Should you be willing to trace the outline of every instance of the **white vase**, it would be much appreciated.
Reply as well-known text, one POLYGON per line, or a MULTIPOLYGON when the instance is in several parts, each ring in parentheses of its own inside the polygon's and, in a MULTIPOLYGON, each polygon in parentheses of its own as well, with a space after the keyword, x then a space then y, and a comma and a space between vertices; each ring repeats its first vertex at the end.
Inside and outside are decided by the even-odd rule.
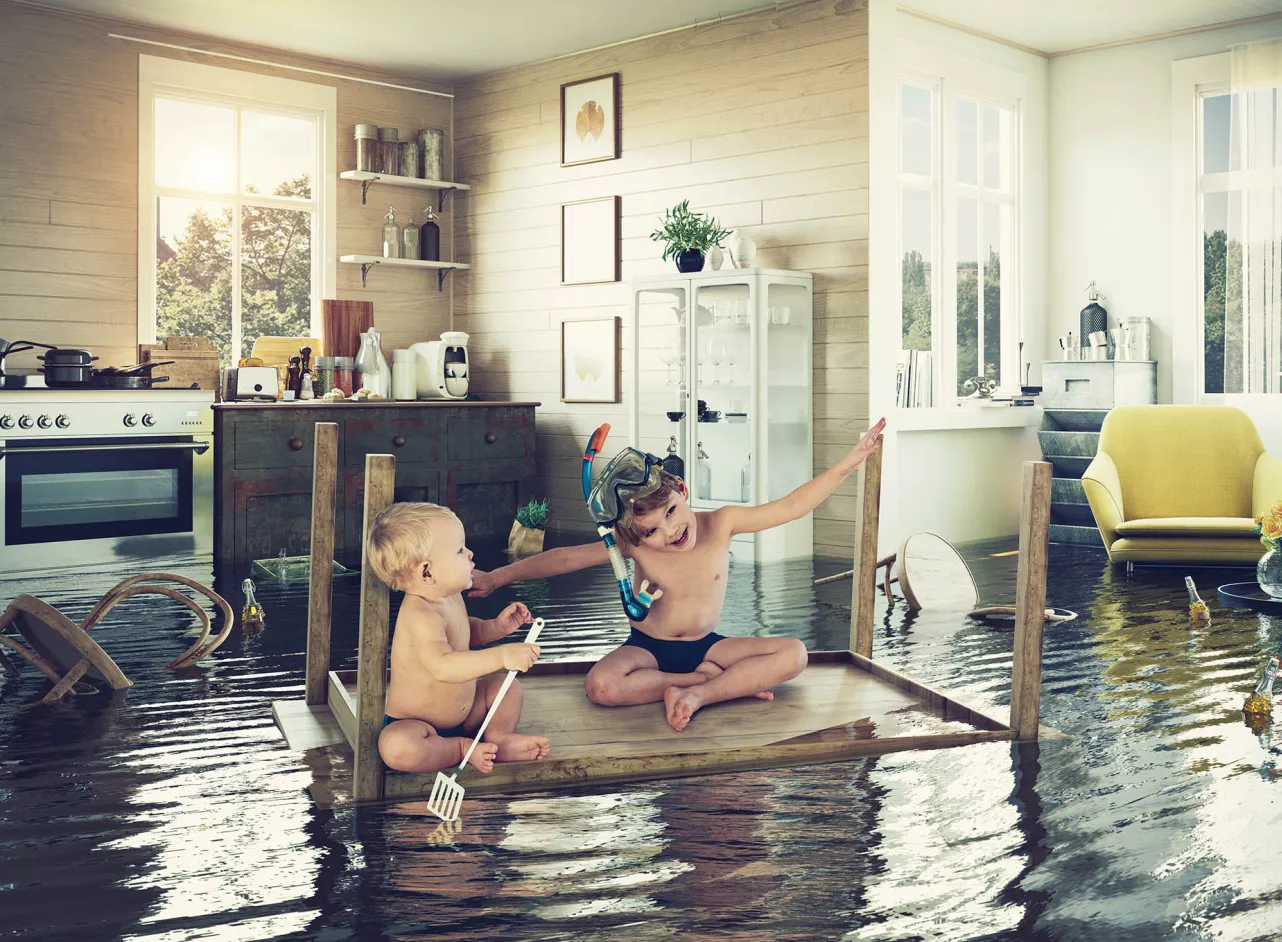
POLYGON ((706 253, 706 262, 708 270, 720 270, 724 261, 724 254, 720 246, 711 246, 706 253))
POLYGON ((750 266, 755 258, 756 244, 746 235, 735 233, 728 247, 732 260, 737 268, 746 268, 750 266))

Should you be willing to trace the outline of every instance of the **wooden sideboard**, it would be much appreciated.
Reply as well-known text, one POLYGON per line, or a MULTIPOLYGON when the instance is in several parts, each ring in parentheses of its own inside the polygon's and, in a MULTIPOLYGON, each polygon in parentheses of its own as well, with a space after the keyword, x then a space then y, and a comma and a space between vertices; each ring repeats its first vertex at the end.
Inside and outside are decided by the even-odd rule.
POLYGON ((227 402, 214 405, 214 556, 217 567, 247 572, 253 560, 308 553, 310 546, 311 491, 315 423, 337 423, 339 479, 335 513, 336 560, 353 569, 361 566, 365 456, 370 453, 392 454, 396 460, 396 501, 429 501, 449 505, 462 520, 470 543, 506 540, 517 508, 531 498, 535 471, 535 402, 402 402, 327 403, 227 402))

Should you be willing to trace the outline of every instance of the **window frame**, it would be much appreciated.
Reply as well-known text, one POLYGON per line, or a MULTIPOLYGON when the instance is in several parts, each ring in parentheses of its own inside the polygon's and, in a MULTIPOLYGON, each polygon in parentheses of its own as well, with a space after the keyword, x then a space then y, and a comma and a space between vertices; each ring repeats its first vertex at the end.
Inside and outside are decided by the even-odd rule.
MULTIPOLYGON (((139 55, 138 285, 137 334, 139 344, 156 343, 156 254, 157 200, 160 196, 228 202, 235 206, 232 230, 233 248, 233 337, 239 338, 241 294, 240 206, 244 204, 312 211, 312 289, 310 320, 311 336, 319 336, 322 299, 335 296, 337 241, 337 89, 329 86, 153 56, 139 55), (314 118, 317 123, 317 161, 311 201, 240 192, 240 132, 239 111, 236 124, 237 193, 217 194, 155 186, 155 104, 157 96, 314 118)), ((233 363, 241 356, 238 349, 227 355, 233 363)))
MULTIPOLYGON (((898 349, 903 349, 903 304, 902 281, 903 238, 902 191, 905 186, 922 189, 920 175, 902 173, 902 89, 905 84, 932 89, 932 261, 930 274, 932 311, 932 395, 935 406, 954 404, 964 397, 957 394, 957 221, 959 199, 974 198, 980 207, 979 226, 983 227, 983 204, 997 202, 1006 206, 1007 233, 1001 259, 1003 307, 1001 314, 1000 391, 1018 391, 1021 383, 1018 348, 1025 330, 1023 224, 1025 193, 1026 78, 1017 72, 905 42, 897 58, 895 111, 897 204, 895 214, 898 275, 895 288, 898 349), (986 104, 1009 110, 1013 116, 1009 145, 1010 192, 984 187, 982 160, 978 166, 978 184, 961 184, 957 181, 956 106, 958 98, 978 103, 981 116, 979 139, 982 148, 982 109, 986 104)), ((979 317, 982 313, 983 258, 979 261, 980 297, 979 317)))

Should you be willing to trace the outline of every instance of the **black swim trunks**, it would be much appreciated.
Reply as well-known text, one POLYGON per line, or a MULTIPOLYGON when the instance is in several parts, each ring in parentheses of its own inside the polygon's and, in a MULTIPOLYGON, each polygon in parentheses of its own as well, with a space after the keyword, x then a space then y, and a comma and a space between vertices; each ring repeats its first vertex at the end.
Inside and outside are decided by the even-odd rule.
POLYGON ((691 673, 706 657, 708 651, 716 643, 724 638, 713 631, 702 638, 693 641, 665 640, 656 639, 633 627, 629 637, 623 644, 639 647, 650 652, 656 659, 659 670, 666 673, 691 673))
MULTIPOLYGON (((462 724, 449 729, 436 729, 437 735, 445 738, 455 738, 464 736, 462 724)), ((385 714, 384 719, 383 728, 402 719, 385 714)))

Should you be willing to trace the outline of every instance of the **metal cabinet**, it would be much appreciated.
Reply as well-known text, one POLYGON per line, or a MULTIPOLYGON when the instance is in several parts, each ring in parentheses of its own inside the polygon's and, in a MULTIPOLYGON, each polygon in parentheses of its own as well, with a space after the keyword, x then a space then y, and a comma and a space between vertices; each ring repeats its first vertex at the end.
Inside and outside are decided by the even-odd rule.
POLYGON ((360 567, 363 530, 364 467, 366 454, 391 454, 397 459, 395 500, 445 503, 461 517, 471 543, 505 540, 518 507, 532 496, 535 471, 535 408, 539 403, 440 402, 436 403, 375 402, 333 404, 225 403, 214 406, 215 480, 214 531, 215 565, 238 572, 248 570, 254 559, 307 553, 310 547, 311 489, 315 423, 338 423, 339 471, 335 524, 335 557, 350 568, 360 567))

